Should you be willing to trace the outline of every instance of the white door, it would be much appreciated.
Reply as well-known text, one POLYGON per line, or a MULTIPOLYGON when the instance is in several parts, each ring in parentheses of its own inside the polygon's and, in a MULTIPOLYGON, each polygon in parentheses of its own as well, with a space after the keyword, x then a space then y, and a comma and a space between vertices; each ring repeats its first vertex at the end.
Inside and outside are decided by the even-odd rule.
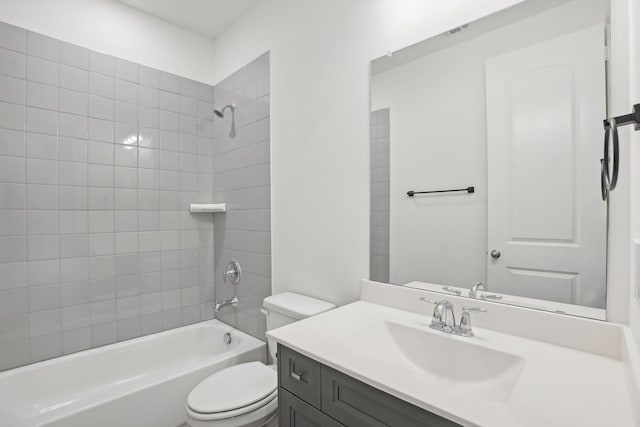
POLYGON ((488 162, 488 217, 487 286, 492 291, 553 301, 599 307, 604 307, 606 272, 606 205, 600 197, 600 159, 602 155, 603 119, 605 115, 605 90, 604 25, 598 25, 486 60, 488 162))

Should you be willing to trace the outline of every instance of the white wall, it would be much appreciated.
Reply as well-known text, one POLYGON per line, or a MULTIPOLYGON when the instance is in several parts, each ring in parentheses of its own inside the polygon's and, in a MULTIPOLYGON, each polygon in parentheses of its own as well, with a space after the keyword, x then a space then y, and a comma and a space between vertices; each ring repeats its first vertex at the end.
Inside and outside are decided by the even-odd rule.
MULTIPOLYGON (((640 4, 636 1, 630 1, 630 12, 628 15, 630 30, 629 34, 630 46, 630 85, 631 103, 640 103, 640 82, 637 77, 640 76, 640 4)), ((640 132, 630 131, 631 134, 629 140, 632 168, 631 175, 632 179, 631 190, 631 201, 632 237, 640 240, 640 132)), ((640 302, 637 297, 637 285, 640 278, 632 271, 629 289, 629 322, 634 333, 637 345, 640 346, 640 302)), ((633 262, 631 270, 635 270, 633 262)))
MULTIPOLYGON (((620 171, 617 188, 610 194, 608 263, 607 270, 607 318, 611 321, 621 323, 629 323, 630 263, 631 230, 630 207, 631 191, 630 187, 631 155, 629 141, 631 134, 629 128, 620 129, 621 150, 620 163, 620 171)), ((611 49, 610 53, 611 69, 610 78, 611 86, 609 104, 610 108, 609 115, 614 116, 628 113, 631 105, 630 90, 631 77, 630 72, 630 53, 629 49, 630 33, 630 6, 635 0, 613 0, 612 4, 611 17, 611 49)))
POLYGON ((391 50, 395 50, 519 2, 515 0, 448 0, 328 0, 324 1, 264 0, 220 37, 215 42, 214 81, 219 81, 264 51, 271 50, 271 86, 273 293, 293 290, 341 304, 358 299, 359 279, 368 275, 369 223, 369 62, 391 50))
MULTIPOLYGON (((402 283, 417 280, 469 288, 476 281, 486 282, 487 202, 487 165, 485 71, 486 59, 604 22, 607 16, 602 1, 583 1, 571 3, 521 20, 373 76, 371 84, 372 110, 391 107, 391 282, 402 283), (406 190, 463 188, 474 184, 475 194, 460 193, 407 199, 406 190)), ((599 194, 598 186, 592 189, 599 194)))
POLYGON ((213 66, 212 41, 168 23, 111 0, 0 0, 0 20, 21 27, 88 48, 165 71, 207 83, 212 83, 211 73, 213 66))

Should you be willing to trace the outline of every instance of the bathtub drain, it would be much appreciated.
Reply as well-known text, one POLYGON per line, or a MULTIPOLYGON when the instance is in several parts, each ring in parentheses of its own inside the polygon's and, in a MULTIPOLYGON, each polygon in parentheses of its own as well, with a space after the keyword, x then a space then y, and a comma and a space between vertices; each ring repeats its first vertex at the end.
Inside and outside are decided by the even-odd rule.
POLYGON ((230 344, 232 340, 231 335, 230 333, 225 333, 223 336, 223 340, 225 344, 230 344))

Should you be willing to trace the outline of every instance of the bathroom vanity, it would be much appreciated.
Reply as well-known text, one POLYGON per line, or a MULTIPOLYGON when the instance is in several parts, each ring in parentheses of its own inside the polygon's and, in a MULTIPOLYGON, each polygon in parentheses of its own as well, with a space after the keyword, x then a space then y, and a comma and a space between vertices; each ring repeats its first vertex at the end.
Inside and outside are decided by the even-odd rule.
POLYGON ((278 345, 279 417, 282 426, 303 426, 314 425, 326 427, 347 425, 360 426, 375 426, 384 425, 414 427, 454 427, 460 425, 455 423, 379 390, 282 345, 278 345))
POLYGON ((628 346, 629 330, 620 325, 481 301, 476 304, 488 311, 474 319, 472 338, 431 329, 433 306, 422 302, 421 298, 448 299, 457 315, 465 304, 464 299, 403 287, 363 281, 361 300, 320 315, 269 332, 267 336, 278 341, 280 419, 283 426, 309 425, 330 426, 489 426, 493 427, 598 426, 632 427, 637 425, 638 368, 633 346, 628 346))

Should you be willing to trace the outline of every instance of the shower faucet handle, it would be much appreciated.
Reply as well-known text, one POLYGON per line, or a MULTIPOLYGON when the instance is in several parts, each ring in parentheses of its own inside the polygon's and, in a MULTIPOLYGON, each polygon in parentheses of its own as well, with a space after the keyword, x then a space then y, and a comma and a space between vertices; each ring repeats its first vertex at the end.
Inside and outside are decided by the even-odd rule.
POLYGON ((231 284, 238 284, 240 280, 241 274, 241 266, 237 260, 232 260, 228 265, 226 270, 223 274, 223 282, 225 283, 227 282, 227 278, 231 278, 231 284))

